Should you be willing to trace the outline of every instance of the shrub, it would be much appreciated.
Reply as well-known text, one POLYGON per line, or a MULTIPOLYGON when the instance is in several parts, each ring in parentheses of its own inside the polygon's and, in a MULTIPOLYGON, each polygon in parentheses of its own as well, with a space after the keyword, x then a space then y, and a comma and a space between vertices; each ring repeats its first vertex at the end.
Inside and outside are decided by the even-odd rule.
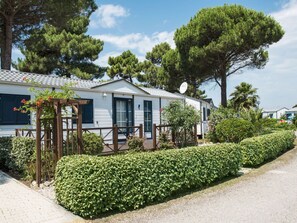
POLYGON ((135 153, 118 156, 100 157, 81 155, 63 157, 57 164, 55 179, 55 189, 57 200, 62 206, 83 217, 95 217, 102 213, 113 210, 118 210, 122 211, 133 208, 135 209, 153 202, 160 202, 172 195, 190 188, 200 188, 224 177, 238 173, 241 161, 241 150, 239 144, 221 144, 219 145, 200 147, 191 147, 181 150, 176 149, 159 151, 148 153, 135 153))
POLYGON ((243 159, 243 165, 248 166, 256 166, 261 164, 268 160, 276 158, 280 154, 285 151, 294 147, 294 143, 295 135, 293 131, 281 131, 273 133, 246 139, 241 142, 243 159))
POLYGON ((10 160, 10 155, 12 147, 12 137, 0 137, 0 169, 3 169, 9 167, 7 166, 10 160))
POLYGON ((181 147, 188 146, 191 140, 186 139, 190 137, 191 137, 193 132, 193 127, 198 123, 200 119, 200 115, 194 107, 190 105, 184 104, 180 101, 172 101, 169 105, 165 107, 163 113, 162 112, 164 121, 170 125, 171 125, 172 131, 175 132, 176 136, 175 141, 177 145, 177 146, 181 147))
POLYGON ((100 136, 94 133, 90 133, 86 132, 85 134, 84 132, 82 136, 83 138, 84 153, 90 155, 97 155, 101 153, 104 147, 103 144, 103 138, 100 136))
MULTIPOLYGON (((104 146, 102 137, 94 133, 88 132, 86 132, 82 134, 83 144, 83 148, 84 154, 91 155, 96 155, 100 154, 103 150, 104 146)), ((77 145, 76 141, 77 137, 77 133, 73 133, 73 135, 70 135, 69 143, 69 147, 73 148, 74 151, 70 151, 66 152, 66 151, 68 149, 64 148, 65 152, 64 150, 65 155, 75 154, 77 149, 77 145), (73 142, 73 146, 72 144, 73 142)))
POLYGON ((216 126, 216 130, 215 130, 217 138, 218 138, 219 142, 232 142, 237 143, 246 138, 254 136, 253 135, 254 131, 253 124, 250 122, 246 120, 239 118, 229 118, 231 119, 226 119, 222 121, 216 126))
POLYGON ((128 146, 129 150, 133 150, 137 151, 140 150, 144 150, 144 139, 142 138, 140 138, 136 136, 131 136, 133 137, 129 137, 128 142, 128 146))
POLYGON ((35 150, 35 139, 27 137, 14 137, 12 140, 11 161, 10 159, 9 168, 10 168, 21 173, 25 171, 27 167, 27 165, 31 160, 35 150))
POLYGON ((159 137, 159 144, 158 148, 162 150, 163 149, 171 149, 175 148, 175 147, 174 143, 170 140, 168 134, 170 134, 166 131, 164 132, 160 132, 159 137))

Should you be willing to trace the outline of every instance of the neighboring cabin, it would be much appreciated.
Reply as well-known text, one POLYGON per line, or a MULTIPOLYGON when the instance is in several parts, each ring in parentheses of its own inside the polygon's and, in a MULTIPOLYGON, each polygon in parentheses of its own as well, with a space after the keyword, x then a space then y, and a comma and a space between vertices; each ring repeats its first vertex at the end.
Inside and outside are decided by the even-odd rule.
POLYGON ((285 107, 278 109, 263 109, 262 116, 263 118, 267 117, 272 118, 279 119, 284 115, 287 113, 285 112, 289 110, 289 109, 285 107))
MULTIPOLYGON (((57 90, 66 84, 73 83, 72 89, 75 90, 76 94, 83 99, 87 99, 91 102, 83 107, 83 115, 82 119, 84 128, 101 127, 110 127, 116 124, 119 126, 135 126, 143 124, 146 138, 152 138, 152 127, 154 123, 158 125, 162 123, 161 113, 164 107, 174 100, 183 100, 182 96, 165 91, 166 90, 139 87, 123 79, 116 80, 102 83, 94 81, 64 78, 50 75, 44 75, 21 72, 4 70, 0 70, 0 135, 14 135, 15 128, 34 128, 34 117, 18 112, 14 112, 12 108, 21 106, 21 100, 24 99, 28 100, 33 97, 32 93, 27 89, 33 85, 26 82, 25 79, 33 80, 43 88, 50 88, 57 90)), ((199 110, 203 111, 201 115, 203 122, 207 122, 208 115, 213 104, 203 101, 196 100, 202 104, 193 106, 199 110)), ((198 129, 198 134, 206 133, 207 128, 203 123, 198 129)), ((186 99, 187 103, 192 104, 190 99, 186 99)))

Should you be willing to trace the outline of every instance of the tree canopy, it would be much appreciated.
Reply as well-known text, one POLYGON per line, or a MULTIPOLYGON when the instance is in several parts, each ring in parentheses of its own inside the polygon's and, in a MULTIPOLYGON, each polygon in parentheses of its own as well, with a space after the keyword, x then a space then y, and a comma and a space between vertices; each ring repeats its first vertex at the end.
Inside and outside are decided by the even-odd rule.
POLYGON ((137 57, 129 50, 124 52, 120 55, 116 57, 109 57, 108 62, 109 65, 111 66, 107 68, 107 73, 110 78, 114 78, 117 74, 120 77, 127 79, 132 83, 133 83, 133 77, 137 78, 139 75, 140 70, 137 57))
POLYGON ((181 60, 181 66, 186 70, 190 78, 197 79, 204 81, 213 80, 221 87, 221 104, 227 107, 227 77, 246 68, 255 68, 259 69, 264 67, 268 60, 268 53, 267 48, 272 44, 280 40, 284 34, 282 27, 272 17, 264 15, 264 13, 245 8, 239 5, 225 5, 223 6, 203 9, 194 16, 187 25, 185 25, 176 31, 174 38, 181 60), (196 72, 190 73, 191 70, 196 72))
POLYGON ((84 33, 88 24, 88 17, 82 16, 69 21, 63 30, 48 24, 45 25, 41 30, 34 33, 25 42, 25 49, 22 49, 22 53, 25 55, 25 59, 19 59, 17 64, 14 66, 19 70, 29 72, 34 72, 44 74, 49 74, 54 73, 60 76, 64 76, 69 77, 73 75, 82 79, 91 79, 100 77, 103 75, 98 66, 94 64, 94 62, 103 48, 103 42, 97 39, 92 38, 84 33))
POLYGON ((22 46, 23 42, 34 32, 39 29, 45 24, 49 24, 62 29, 68 21, 77 17, 84 16, 89 17, 92 12, 96 10, 97 7, 94 0, 49 0, 45 1, 41 0, 0 0, 0 37, 1 59, 1 68, 10 70, 11 66, 12 46, 22 46))
POLYGON ((230 100, 231 104, 231 105, 235 110, 248 109, 254 108, 258 107, 259 100, 259 96, 257 94, 257 89, 252 87, 252 85, 245 82, 243 82, 239 84, 241 85, 236 86, 234 92, 230 94, 231 98, 230 100))

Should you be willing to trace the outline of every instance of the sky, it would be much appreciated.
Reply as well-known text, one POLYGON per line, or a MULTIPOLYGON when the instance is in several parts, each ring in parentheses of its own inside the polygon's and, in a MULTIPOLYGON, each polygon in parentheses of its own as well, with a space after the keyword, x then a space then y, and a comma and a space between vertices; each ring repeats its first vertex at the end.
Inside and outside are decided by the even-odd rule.
MULTIPOLYGON (((252 9, 263 12, 275 18, 282 26, 285 31, 285 35, 279 42, 274 44, 269 47, 269 61, 265 68, 260 70, 255 69, 251 70, 245 70, 239 74, 235 74, 230 76, 227 83, 227 94, 230 95, 236 86, 242 82, 248 82, 258 89, 257 93, 260 97, 260 107, 267 109, 272 109, 284 107, 290 108, 297 103, 297 21, 297 0, 236 0, 223 1, 219 0, 206 1, 204 0, 152 0, 148 1, 130 0, 101 0, 97 2, 98 8, 92 15, 87 35, 88 34, 104 41, 104 48, 95 63, 101 66, 107 66, 108 57, 120 55, 123 51, 130 50, 137 56, 140 61, 144 61, 146 52, 149 52, 156 45, 162 42, 168 42, 174 49, 175 45, 173 40, 174 32, 183 25, 186 25, 189 21, 197 12, 203 8, 219 6, 226 4, 239 4, 252 9)), ((220 87, 213 82, 202 84, 202 88, 206 91, 207 96, 213 99, 215 105, 220 105, 220 87)), ((14 61, 19 56, 21 56, 18 50, 14 50, 13 55, 14 61)))

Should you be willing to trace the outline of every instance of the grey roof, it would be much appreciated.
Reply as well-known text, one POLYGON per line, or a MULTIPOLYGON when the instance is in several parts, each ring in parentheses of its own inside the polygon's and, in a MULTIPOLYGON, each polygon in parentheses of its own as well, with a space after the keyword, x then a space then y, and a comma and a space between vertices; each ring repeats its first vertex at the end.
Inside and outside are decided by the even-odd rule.
POLYGON ((273 109, 263 109, 263 113, 266 112, 276 112, 282 109, 290 110, 288 108, 284 107, 281 108, 273 109))
POLYGON ((139 87, 143 90, 147 92, 151 95, 156 96, 170 98, 180 99, 183 98, 179 96, 169 92, 162 89, 151 88, 141 87, 139 87))
POLYGON ((139 87, 123 79, 115 80, 104 82, 96 82, 94 81, 77 79, 64 77, 60 77, 53 75, 47 75, 31 73, 15 71, 12 71, 0 69, 0 83, 5 83, 21 85, 28 85, 28 82, 25 80, 31 80, 43 86, 48 87, 56 87, 58 88, 63 86, 66 84, 73 84, 72 87, 78 89, 94 89, 98 87, 106 85, 113 82, 124 81, 138 88, 146 94, 162 97, 180 99, 180 97, 164 90, 158 89, 139 87))
POLYGON ((73 84, 74 89, 75 88, 82 89, 90 89, 93 87, 100 85, 100 82, 91 81, 87 80, 75 79, 63 77, 59 77, 52 75, 46 75, 23 72, 15 71, 4 70, 0 70, 0 82, 7 82, 19 84, 27 84, 29 83, 25 80, 31 80, 44 86, 55 87, 60 87, 65 85, 66 84, 73 84))

